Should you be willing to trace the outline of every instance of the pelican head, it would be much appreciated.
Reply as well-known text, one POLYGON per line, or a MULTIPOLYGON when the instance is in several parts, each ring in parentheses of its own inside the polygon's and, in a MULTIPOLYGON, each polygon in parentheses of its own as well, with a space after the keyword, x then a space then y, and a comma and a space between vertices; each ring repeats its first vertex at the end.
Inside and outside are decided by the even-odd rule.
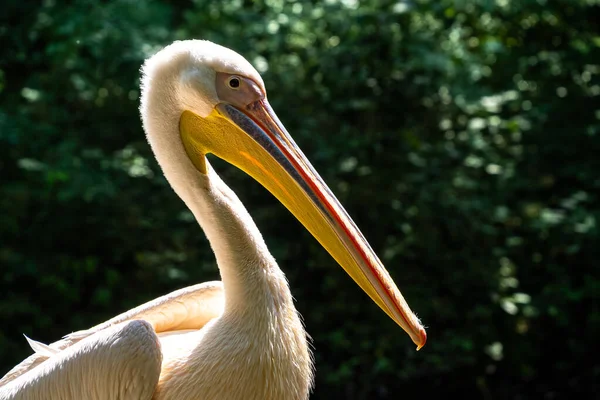
POLYGON ((401 328, 405 330, 419 349, 426 343, 426 333, 418 319, 410 309, 391 277, 347 213, 301 151, 269 105, 263 80, 249 62, 233 51, 207 41, 185 41, 172 44, 147 61, 143 68, 143 87, 152 88, 142 95, 142 115, 146 131, 168 131, 168 127, 149 129, 154 124, 170 124, 172 135, 148 138, 168 179, 185 201, 185 185, 172 183, 193 169, 193 173, 211 174, 205 155, 212 154, 240 168, 264 186, 302 223, 353 279, 401 328), (168 161, 174 157, 188 158, 186 170, 175 170, 168 161), (162 149, 170 146, 173 151, 166 153, 162 149), (173 126, 178 127, 177 132, 173 132, 173 126))

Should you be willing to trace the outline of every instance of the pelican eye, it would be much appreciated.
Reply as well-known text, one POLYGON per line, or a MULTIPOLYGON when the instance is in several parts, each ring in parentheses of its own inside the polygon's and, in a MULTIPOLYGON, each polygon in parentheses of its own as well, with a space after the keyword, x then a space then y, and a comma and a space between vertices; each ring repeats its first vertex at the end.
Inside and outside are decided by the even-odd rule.
POLYGON ((234 76, 229 79, 228 84, 231 89, 238 89, 240 86, 240 80, 239 78, 234 76))

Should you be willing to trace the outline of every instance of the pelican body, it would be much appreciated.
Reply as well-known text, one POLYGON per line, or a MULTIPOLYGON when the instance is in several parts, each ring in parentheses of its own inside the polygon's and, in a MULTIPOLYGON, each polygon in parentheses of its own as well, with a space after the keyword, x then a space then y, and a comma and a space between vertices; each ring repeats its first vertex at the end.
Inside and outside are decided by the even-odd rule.
POLYGON ((285 276, 269 252, 259 231, 242 203, 213 170, 206 158, 206 154, 214 154, 248 173, 280 200, 313 235, 356 282, 412 339, 419 349, 426 341, 425 331, 406 303, 393 281, 354 223, 287 132, 269 105, 263 80, 249 62, 233 51, 207 41, 177 41, 147 60, 142 69, 141 117, 148 141, 169 183, 191 211, 204 231, 215 254, 222 280, 188 287, 151 301, 90 329, 73 333, 50 345, 29 340, 34 353, 0 379, 0 400, 17 399, 133 399, 176 400, 279 399, 303 400, 308 398, 313 383, 313 362, 306 333, 293 301, 285 276))

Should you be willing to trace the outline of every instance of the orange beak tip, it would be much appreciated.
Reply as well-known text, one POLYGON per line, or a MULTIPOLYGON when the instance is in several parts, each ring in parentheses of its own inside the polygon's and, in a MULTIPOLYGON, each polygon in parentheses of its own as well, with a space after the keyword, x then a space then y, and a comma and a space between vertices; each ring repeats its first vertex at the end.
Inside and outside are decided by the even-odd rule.
POLYGON ((417 349, 415 350, 419 351, 426 343, 427 339, 427 335, 425 330, 423 329, 425 328, 420 328, 419 333, 419 343, 417 343, 417 349))

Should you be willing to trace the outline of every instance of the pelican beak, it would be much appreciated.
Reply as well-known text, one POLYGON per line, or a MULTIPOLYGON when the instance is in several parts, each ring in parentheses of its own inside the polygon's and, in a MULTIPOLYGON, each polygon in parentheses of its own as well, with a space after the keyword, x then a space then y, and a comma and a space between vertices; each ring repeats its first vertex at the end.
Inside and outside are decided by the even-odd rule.
POLYGON ((426 343, 426 332, 416 316, 409 307, 391 277, 352 220, 290 136, 264 97, 241 107, 225 103, 219 103, 211 114, 203 118, 190 111, 183 111, 180 122, 180 133, 187 152, 199 171, 206 173, 205 155, 211 153, 240 168, 255 179, 274 195, 311 233, 366 293, 401 327, 405 330, 419 349, 426 343))

